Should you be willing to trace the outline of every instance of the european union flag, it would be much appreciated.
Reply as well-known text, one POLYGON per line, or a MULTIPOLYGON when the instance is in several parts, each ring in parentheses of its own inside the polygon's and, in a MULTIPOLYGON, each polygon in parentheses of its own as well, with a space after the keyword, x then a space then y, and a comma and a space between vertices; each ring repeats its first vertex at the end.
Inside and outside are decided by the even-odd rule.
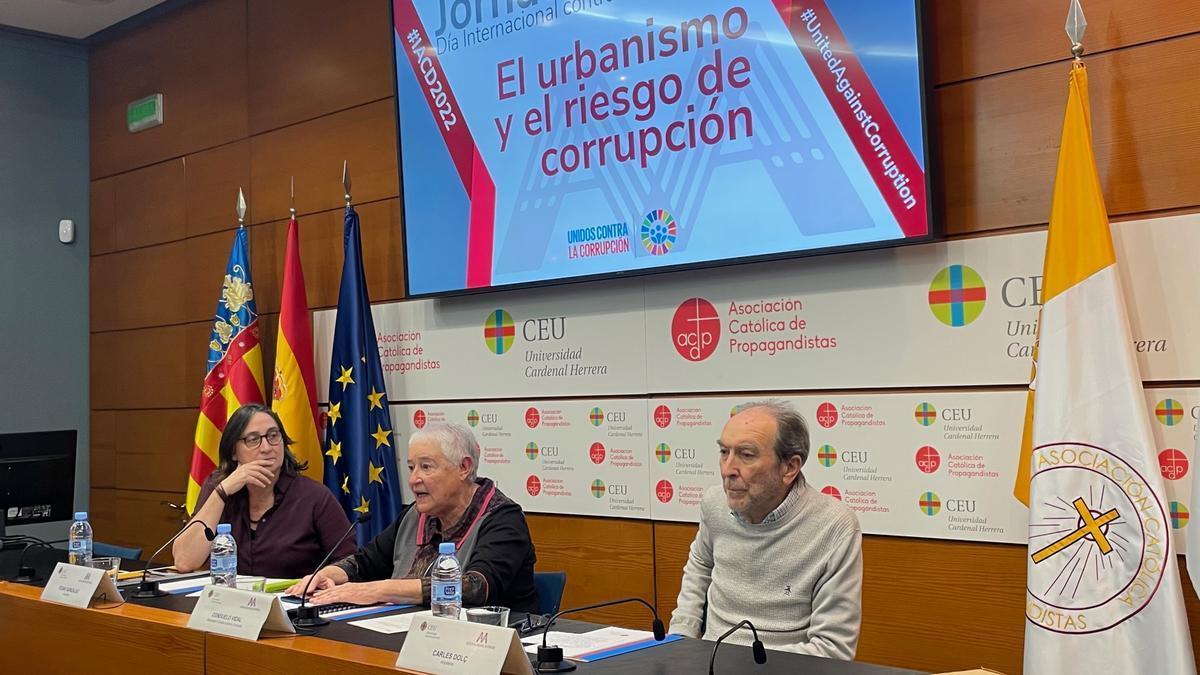
POLYGON ((361 513, 370 513, 371 519, 357 528, 357 539, 361 547, 389 526, 398 514, 401 502, 393 434, 378 347, 362 265, 359 218, 352 206, 346 207, 344 225, 344 260, 333 343, 324 461, 324 481, 333 492, 352 521, 361 513))

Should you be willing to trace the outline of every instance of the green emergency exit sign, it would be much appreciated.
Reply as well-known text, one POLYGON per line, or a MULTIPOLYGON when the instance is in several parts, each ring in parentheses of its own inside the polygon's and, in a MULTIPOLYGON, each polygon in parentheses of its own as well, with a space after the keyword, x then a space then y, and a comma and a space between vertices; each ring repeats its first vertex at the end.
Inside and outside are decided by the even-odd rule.
POLYGON ((129 132, 133 133, 163 124, 163 97, 160 92, 127 104, 127 127, 129 132))

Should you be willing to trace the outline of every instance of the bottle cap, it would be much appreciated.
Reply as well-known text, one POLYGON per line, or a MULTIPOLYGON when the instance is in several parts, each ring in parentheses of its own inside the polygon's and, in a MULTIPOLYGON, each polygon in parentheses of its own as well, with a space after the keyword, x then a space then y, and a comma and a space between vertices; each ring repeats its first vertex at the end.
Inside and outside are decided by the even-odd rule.
POLYGON ((221 523, 217 525, 216 533, 221 534, 227 534, 231 533, 231 524, 227 523, 221 523))
POLYGON ((88 513, 85 511, 74 512, 74 520, 88 520, 88 513))
POLYGON ((456 553, 456 545, 452 542, 443 542, 439 544, 439 548, 438 550, 440 555, 448 555, 456 553))

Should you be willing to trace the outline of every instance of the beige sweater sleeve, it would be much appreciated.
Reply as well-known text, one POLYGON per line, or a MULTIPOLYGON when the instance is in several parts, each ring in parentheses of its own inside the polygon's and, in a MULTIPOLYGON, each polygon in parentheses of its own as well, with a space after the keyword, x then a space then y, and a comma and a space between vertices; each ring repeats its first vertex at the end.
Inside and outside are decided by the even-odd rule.
POLYGON ((812 611, 807 641, 798 643, 789 651, 835 659, 852 660, 855 655, 861 620, 861 598, 863 565, 861 530, 856 520, 851 519, 848 527, 842 530, 830 546, 830 554, 825 564, 823 573, 816 586, 812 602, 812 611))

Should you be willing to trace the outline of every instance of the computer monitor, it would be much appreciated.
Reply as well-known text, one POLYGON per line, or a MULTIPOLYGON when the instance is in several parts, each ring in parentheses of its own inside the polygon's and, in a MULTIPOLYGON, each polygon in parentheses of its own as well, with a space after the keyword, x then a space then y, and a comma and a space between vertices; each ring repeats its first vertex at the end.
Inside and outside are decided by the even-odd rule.
POLYGON ((77 430, 0 434, 0 535, 4 535, 6 525, 19 525, 66 520, 70 520, 73 515, 77 430))

